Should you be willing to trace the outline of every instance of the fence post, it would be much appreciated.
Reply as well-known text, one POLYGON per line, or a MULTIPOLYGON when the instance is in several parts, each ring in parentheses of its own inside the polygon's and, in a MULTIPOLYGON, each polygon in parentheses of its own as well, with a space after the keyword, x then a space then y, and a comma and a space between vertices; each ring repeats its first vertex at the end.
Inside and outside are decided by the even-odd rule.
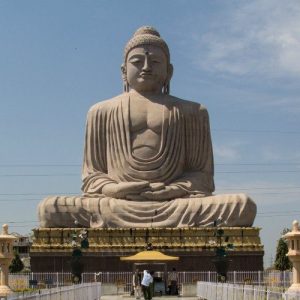
POLYGON ((229 290, 229 285, 230 284, 226 283, 226 300, 232 300, 230 299, 229 298, 229 294, 228 296, 229 290))
POLYGON ((101 298, 101 283, 97 283, 97 300, 100 300, 101 298))
POLYGON ((233 283, 236 284, 236 271, 234 271, 233 274, 233 283))
POLYGON ((89 293, 89 300, 93 300, 93 296, 95 293, 95 287, 97 286, 92 285, 94 284, 89 283, 89 289, 88 287, 89 293))
POLYGON ((270 295, 270 291, 269 290, 265 291, 267 292, 267 295, 266 300, 269 300, 270 295))
POLYGON ((208 271, 208 282, 211 282, 211 273, 212 272, 208 271))
POLYGON ((234 300, 238 300, 237 297, 237 290, 235 284, 233 284, 234 298, 234 300))
POLYGON ((288 300, 289 297, 288 296, 285 291, 284 293, 283 291, 282 296, 283 300, 288 300))

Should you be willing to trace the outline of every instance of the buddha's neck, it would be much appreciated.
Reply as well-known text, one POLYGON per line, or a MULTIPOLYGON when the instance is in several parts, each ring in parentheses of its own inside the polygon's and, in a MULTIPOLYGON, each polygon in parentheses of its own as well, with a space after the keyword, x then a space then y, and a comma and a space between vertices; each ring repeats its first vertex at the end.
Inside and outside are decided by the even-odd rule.
POLYGON ((131 88, 130 93, 133 94, 147 98, 155 97, 159 97, 163 95, 164 94, 160 91, 161 92, 150 91, 152 92, 148 91, 142 92, 141 91, 137 91, 133 89, 132 90, 131 88))

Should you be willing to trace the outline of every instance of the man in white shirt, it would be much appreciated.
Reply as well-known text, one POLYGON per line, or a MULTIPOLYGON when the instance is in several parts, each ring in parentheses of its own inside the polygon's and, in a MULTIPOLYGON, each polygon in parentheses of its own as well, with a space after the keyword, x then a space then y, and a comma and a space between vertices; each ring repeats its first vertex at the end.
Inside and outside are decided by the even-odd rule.
POLYGON ((150 300, 152 299, 152 295, 151 291, 150 284, 153 283, 153 278, 148 270, 144 270, 144 273, 143 278, 141 284, 144 297, 145 300, 150 300))

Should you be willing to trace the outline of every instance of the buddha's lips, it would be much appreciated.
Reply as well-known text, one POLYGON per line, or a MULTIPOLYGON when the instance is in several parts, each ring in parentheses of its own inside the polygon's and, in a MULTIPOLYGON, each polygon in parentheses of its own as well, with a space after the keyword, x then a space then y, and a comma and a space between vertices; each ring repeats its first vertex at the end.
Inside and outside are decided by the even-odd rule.
POLYGON ((140 76, 142 78, 146 78, 151 77, 154 75, 151 73, 141 73, 140 76))

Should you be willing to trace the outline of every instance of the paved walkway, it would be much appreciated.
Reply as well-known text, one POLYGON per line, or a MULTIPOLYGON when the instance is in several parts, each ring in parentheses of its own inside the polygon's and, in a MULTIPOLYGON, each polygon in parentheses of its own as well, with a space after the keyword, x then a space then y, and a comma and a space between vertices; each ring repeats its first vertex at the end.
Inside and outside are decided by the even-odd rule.
MULTIPOLYGON (((171 296, 163 296, 159 297, 153 297, 152 300, 188 300, 197 300, 197 297, 191 297, 171 296)), ((101 300, 135 300, 135 298, 134 297, 124 296, 108 295, 104 295, 106 296, 101 296, 101 300)), ((141 300, 143 299, 142 297, 141 300)))

